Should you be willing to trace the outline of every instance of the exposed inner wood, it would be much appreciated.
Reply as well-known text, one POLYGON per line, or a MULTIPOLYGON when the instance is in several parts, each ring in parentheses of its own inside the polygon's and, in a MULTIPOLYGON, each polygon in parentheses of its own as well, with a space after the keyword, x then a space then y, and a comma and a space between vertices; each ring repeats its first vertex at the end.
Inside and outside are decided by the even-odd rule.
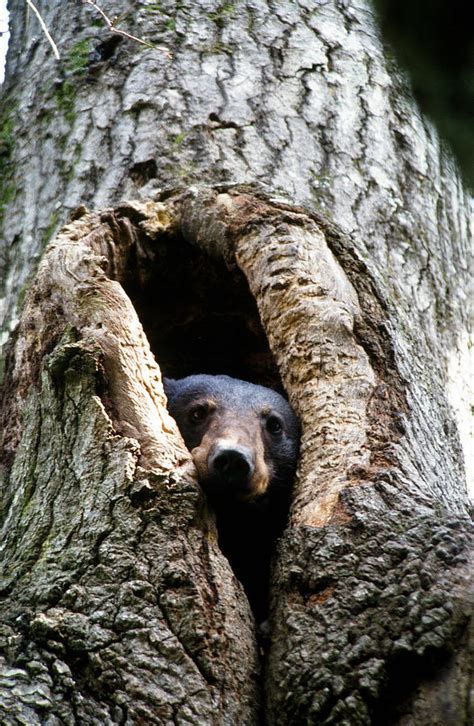
POLYGON ((300 469, 293 507, 293 523, 317 525, 350 519, 339 497, 341 490, 367 477, 372 457, 367 410, 378 380, 353 328, 362 316, 355 290, 334 258, 318 225, 301 209, 284 208, 250 194, 236 192, 178 196, 164 203, 126 204, 116 211, 84 216, 64 229, 44 257, 25 315, 36 346, 19 351, 18 363, 34 381, 38 342, 43 352, 67 321, 100 346, 103 353, 111 412, 120 431, 139 440, 144 464, 160 469, 169 458, 167 434, 176 430, 165 409, 159 371, 148 344, 166 376, 177 377, 198 372, 225 373, 283 390, 279 374, 303 425, 300 469), (39 298, 46 300, 46 311, 33 302, 39 298))

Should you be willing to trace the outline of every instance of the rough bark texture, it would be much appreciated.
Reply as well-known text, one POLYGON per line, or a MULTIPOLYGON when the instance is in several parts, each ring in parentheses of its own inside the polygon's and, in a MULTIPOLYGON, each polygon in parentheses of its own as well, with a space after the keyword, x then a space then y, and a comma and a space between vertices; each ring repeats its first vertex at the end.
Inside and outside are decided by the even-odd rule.
MULTIPOLYGON (((148 272, 174 256, 202 254, 196 273, 240 287, 234 299, 247 306, 238 271, 246 278, 272 352, 248 345, 249 368, 278 385, 278 373, 303 422, 302 454, 289 526, 280 544, 274 571, 269 653, 265 668, 266 716, 269 723, 469 724, 472 639, 468 637, 472 595, 468 581, 469 527, 461 434, 466 441, 463 371, 467 341, 471 234, 469 205, 449 156, 441 150, 435 133, 406 98, 393 68, 388 67, 366 2, 250 2, 229 3, 114 3, 113 15, 123 10, 131 33, 168 45, 174 57, 112 38, 92 23, 92 11, 81 4, 38 3, 64 57, 57 65, 21 3, 12 8, 13 31, 2 105, 0 160, 3 177, 1 267, 4 336, 15 326, 23 289, 54 230, 78 204, 117 207, 99 216, 82 216, 49 247, 25 304, 21 325, 12 343, 3 398, 4 606, 4 667, 0 681, 0 704, 8 723, 143 723, 255 723, 258 711, 257 664, 252 620, 243 595, 219 551, 182 443, 165 411, 159 372, 122 283, 160 346, 160 323, 178 319, 167 309, 153 329, 153 307, 129 278, 131 268, 145 290, 148 272), (122 197, 156 200, 117 208, 122 197)), ((199 319, 191 303, 180 322, 199 319)), ((252 330, 259 323, 247 304, 252 330)), ((162 358, 173 370, 173 355, 162 358)))
POLYGON ((173 421, 166 412, 159 371, 134 310, 119 284, 105 276, 114 274, 114 261, 126 262, 127 247, 134 242, 129 224, 119 225, 112 215, 89 215, 65 229, 46 253, 27 299, 13 355, 15 360, 4 402, 3 453, 18 449, 3 493, 3 640, 7 655, 1 683, 0 712, 6 723, 194 723, 252 723, 256 718, 258 665, 251 614, 237 582, 217 547, 215 534, 203 511, 203 499, 173 421), (20 416, 22 434, 17 448, 17 422, 20 416), (110 404, 109 418, 102 401, 110 404))
POLYGON ((469 722, 472 648, 469 625, 472 602, 469 562, 471 528, 465 499, 447 487, 448 476, 434 477, 431 441, 421 453, 419 430, 416 437, 408 428, 424 408, 406 396, 411 387, 402 381, 393 362, 392 344, 383 324, 384 310, 376 289, 369 290, 366 267, 343 258, 354 289, 327 245, 339 250, 344 241, 334 228, 301 210, 277 209, 239 193, 216 197, 217 214, 207 198, 185 205, 184 216, 195 239, 211 251, 233 240, 235 257, 247 277, 284 382, 303 423, 301 459, 290 524, 281 546, 277 562, 267 680, 267 717, 271 723, 367 723, 460 724, 469 722), (369 363, 376 350, 376 365, 369 363))

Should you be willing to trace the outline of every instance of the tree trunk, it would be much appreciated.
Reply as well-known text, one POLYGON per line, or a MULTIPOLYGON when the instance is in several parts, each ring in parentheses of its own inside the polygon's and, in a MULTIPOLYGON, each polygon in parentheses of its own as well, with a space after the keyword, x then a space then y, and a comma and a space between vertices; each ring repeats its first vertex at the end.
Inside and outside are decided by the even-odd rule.
POLYGON ((450 159, 430 125, 420 117, 383 50, 367 3, 248 2, 228 3, 114 2, 110 15, 123 14, 123 27, 143 40, 168 46, 171 56, 98 28, 93 8, 77 2, 62 6, 44 1, 37 4, 63 56, 58 63, 22 3, 10 8, 12 28, 0 126, 3 334, 9 340, 1 402, 2 564, 0 705, 1 723, 404 724, 467 724, 471 722, 472 590, 468 560, 471 549, 467 491, 466 368, 471 239, 469 201, 450 159), (167 414, 160 370, 175 377, 193 372, 227 373, 285 389, 302 422, 301 456, 289 520, 274 560, 268 635, 259 645, 247 598, 218 547, 215 527, 174 421, 167 414), (70 224, 54 235, 72 212, 70 224))

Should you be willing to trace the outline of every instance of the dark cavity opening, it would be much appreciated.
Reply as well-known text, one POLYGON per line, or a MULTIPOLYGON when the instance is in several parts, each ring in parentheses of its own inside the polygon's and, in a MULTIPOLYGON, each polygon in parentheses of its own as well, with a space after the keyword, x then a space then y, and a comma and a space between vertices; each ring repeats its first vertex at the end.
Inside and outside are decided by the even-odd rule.
MULTIPOLYGON (((246 279, 237 266, 229 266, 220 258, 212 258, 179 236, 163 234, 158 240, 143 239, 135 246, 121 281, 139 316, 155 356, 165 377, 177 379, 196 373, 223 374, 262 385, 284 393, 279 374, 259 317, 257 306, 246 279)), ((215 512, 220 546, 247 592, 251 606, 259 623, 268 616, 268 590, 270 563, 277 529, 279 535, 286 520, 286 511, 279 513, 279 521, 268 526, 265 521, 265 509, 259 505, 251 511, 233 511, 215 512), (258 547, 251 545, 252 536, 248 528, 255 530, 258 547), (238 551, 238 557, 233 558, 232 551, 238 551)))
POLYGON ((178 378, 197 373, 224 374, 270 387, 283 393, 280 377, 259 317, 257 306, 243 274, 236 266, 231 268, 221 259, 210 257, 180 237, 164 235, 159 241, 145 241, 146 256, 138 258, 130 266, 122 283, 134 305, 164 376, 178 378))

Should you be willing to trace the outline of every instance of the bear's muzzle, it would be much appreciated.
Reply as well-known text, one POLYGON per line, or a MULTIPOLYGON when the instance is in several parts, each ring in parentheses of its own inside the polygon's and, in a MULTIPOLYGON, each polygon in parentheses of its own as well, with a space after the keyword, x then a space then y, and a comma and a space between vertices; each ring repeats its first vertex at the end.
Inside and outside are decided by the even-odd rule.
POLYGON ((220 485, 232 489, 235 495, 249 495, 251 488, 251 483, 255 468, 254 458, 251 450, 245 447, 226 440, 221 440, 216 443, 208 457, 208 469, 209 479, 220 483, 220 485))
POLYGON ((203 438, 199 446, 191 451, 198 472, 200 481, 206 493, 224 497, 229 497, 242 500, 252 500, 264 494, 267 488, 269 479, 269 472, 264 458, 262 445, 250 447, 232 437, 222 437, 216 438, 208 433, 203 438))

